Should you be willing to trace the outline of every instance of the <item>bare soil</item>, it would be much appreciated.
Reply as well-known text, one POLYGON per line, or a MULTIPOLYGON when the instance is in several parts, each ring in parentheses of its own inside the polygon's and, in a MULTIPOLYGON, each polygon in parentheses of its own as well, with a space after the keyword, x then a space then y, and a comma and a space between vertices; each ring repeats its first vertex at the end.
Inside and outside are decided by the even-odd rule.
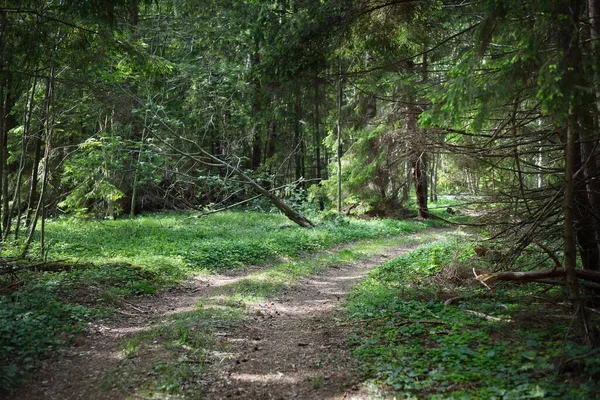
MULTIPOLYGON (((376 257, 329 270, 321 274, 303 280, 268 302, 249 305, 247 309, 252 318, 219 330, 217 337, 217 348, 222 348, 229 355, 213 365, 212 372, 198 380, 200 391, 192 398, 221 399, 234 398, 247 399, 367 399, 369 394, 361 386, 356 364, 345 341, 353 328, 351 324, 344 323, 339 312, 346 295, 369 271, 389 258, 400 256, 417 246, 391 248, 376 257)), ((145 298, 138 298, 126 303, 117 315, 101 323, 90 324, 88 329, 57 355, 42 362, 31 376, 28 385, 7 394, 9 399, 127 399, 148 398, 138 394, 136 385, 105 385, 113 377, 121 376, 133 367, 150 375, 153 362, 142 354, 132 358, 125 357, 122 351, 122 342, 130 336, 166 322, 171 314, 195 310, 198 301, 211 298, 219 287, 236 282, 248 274, 248 270, 191 280, 173 290, 145 298)), ((164 394, 152 398, 170 398, 164 394)))

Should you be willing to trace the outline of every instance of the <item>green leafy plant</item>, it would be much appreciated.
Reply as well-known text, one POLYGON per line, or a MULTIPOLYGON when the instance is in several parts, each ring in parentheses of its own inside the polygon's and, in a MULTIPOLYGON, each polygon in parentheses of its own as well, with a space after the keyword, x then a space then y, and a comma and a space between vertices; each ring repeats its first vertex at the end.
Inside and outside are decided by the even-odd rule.
POLYGON ((456 305, 444 305, 444 300, 451 294, 445 294, 440 287, 432 283, 432 278, 445 266, 458 260, 468 261, 473 253, 471 245, 450 240, 423 246, 404 256, 381 265, 352 293, 347 310, 352 319, 366 322, 358 326, 349 341, 354 350, 354 356, 360 360, 363 373, 380 391, 433 399, 462 398, 510 399, 525 398, 592 398, 600 389, 596 380, 600 358, 600 353, 576 341, 576 337, 569 327, 569 318, 561 317, 562 309, 553 309, 552 292, 539 293, 535 286, 498 288, 492 297, 470 297, 464 288, 459 293, 465 294, 465 299, 456 305), (530 294, 550 296, 549 302, 531 302, 530 294), (578 360, 582 355, 584 360, 575 367, 565 368, 564 360, 578 360), (549 314, 557 317, 548 319, 549 314))

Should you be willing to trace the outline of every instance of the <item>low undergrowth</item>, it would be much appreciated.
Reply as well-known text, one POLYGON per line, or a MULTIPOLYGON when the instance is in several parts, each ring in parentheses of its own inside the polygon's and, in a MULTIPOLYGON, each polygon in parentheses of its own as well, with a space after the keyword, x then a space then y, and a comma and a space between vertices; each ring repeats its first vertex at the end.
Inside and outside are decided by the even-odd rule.
MULTIPOLYGON (((247 212, 229 212, 198 219, 188 214, 161 214, 144 216, 131 220, 99 221, 85 221, 78 219, 60 219, 47 222, 45 258, 62 262, 0 276, 0 387, 18 385, 26 371, 34 366, 36 360, 50 353, 83 329, 90 319, 108 314, 129 296, 150 295, 195 274, 208 274, 225 269, 240 268, 248 265, 267 264, 284 258, 293 259, 305 252, 327 249, 338 244, 364 239, 378 238, 412 232, 427 228, 430 224, 414 221, 372 220, 338 220, 324 221, 315 229, 304 229, 294 226, 282 215, 247 212)), ((19 243, 4 243, 3 257, 19 254, 19 243)), ((40 259, 41 251, 33 245, 31 255, 40 259)))
POLYGON ((346 310, 357 325, 350 341, 354 349, 354 356, 359 359, 370 387, 381 396, 402 399, 428 398, 433 399, 515 399, 548 398, 573 399, 596 398, 600 390, 600 352, 581 344, 573 328, 573 318, 563 302, 564 295, 559 289, 532 284, 512 285, 499 285, 489 292, 481 285, 473 285, 471 265, 481 266, 473 256, 473 247, 458 239, 424 246, 409 254, 381 265, 352 294, 346 310), (466 270, 462 277, 454 271, 466 270), (449 282, 448 276, 460 279, 449 282), (443 303, 453 298, 448 307, 443 303))

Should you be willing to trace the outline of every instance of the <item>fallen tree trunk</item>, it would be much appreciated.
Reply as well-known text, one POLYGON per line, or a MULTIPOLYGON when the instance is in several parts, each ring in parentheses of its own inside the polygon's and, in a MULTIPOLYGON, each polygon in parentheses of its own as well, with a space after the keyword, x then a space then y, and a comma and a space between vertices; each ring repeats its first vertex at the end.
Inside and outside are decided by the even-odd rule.
MULTIPOLYGON (((478 275, 476 279, 487 283, 495 281, 516 281, 527 282, 550 278, 564 278, 566 275, 566 270, 563 268, 555 268, 548 270, 531 271, 523 272, 515 272, 511 271, 488 274, 478 275)), ((600 283, 600 272, 580 269, 576 269, 575 272, 576 278, 597 283, 600 283)))

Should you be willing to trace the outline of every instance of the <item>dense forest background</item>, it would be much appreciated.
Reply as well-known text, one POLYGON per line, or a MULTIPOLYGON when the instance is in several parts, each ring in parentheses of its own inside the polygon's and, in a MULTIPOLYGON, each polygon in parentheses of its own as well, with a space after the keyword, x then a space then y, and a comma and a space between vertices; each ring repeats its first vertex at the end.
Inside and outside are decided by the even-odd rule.
POLYGON ((0 134, 1 220, 3 238, 27 236, 24 254, 36 231, 47 217, 68 214, 110 218, 152 210, 194 209, 213 210, 240 204, 268 211, 274 205, 305 227, 313 224, 299 213, 307 208, 379 216, 403 215, 413 191, 419 217, 429 218, 428 202, 443 194, 470 194, 473 200, 495 206, 486 219, 498 237, 511 242, 514 256, 530 244, 544 240, 544 251, 553 254, 564 248, 569 268, 576 268, 576 252, 584 269, 596 271, 600 268, 599 232, 600 184, 598 177, 598 117, 600 110, 598 1, 459 2, 445 1, 133 1, 119 2, 99 0, 86 2, 7 1, 0 7, 0 97, 2 101, 0 134))

